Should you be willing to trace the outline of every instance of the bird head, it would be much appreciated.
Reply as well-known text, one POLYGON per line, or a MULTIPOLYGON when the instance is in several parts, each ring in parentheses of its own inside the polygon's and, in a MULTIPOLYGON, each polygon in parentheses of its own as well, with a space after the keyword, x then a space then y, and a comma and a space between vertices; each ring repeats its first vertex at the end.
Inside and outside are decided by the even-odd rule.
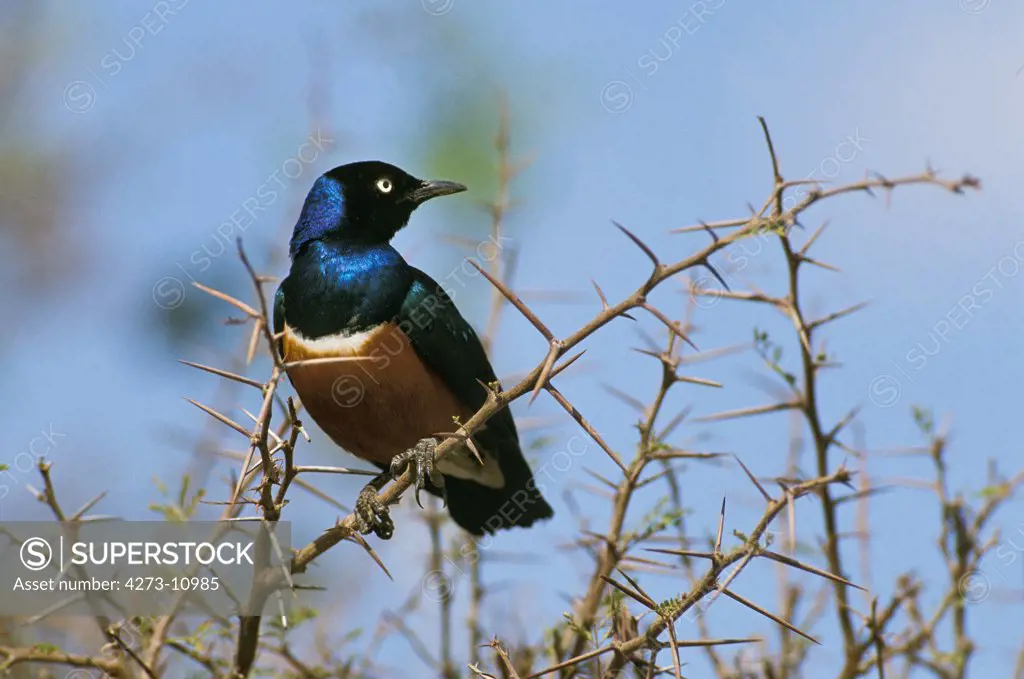
POLYGON ((331 239, 368 244, 387 243, 408 221, 412 213, 419 205, 432 198, 465 191, 466 187, 455 182, 419 179, 392 165, 378 161, 363 161, 336 167, 318 178, 307 196, 291 241, 292 256, 308 242, 331 239))

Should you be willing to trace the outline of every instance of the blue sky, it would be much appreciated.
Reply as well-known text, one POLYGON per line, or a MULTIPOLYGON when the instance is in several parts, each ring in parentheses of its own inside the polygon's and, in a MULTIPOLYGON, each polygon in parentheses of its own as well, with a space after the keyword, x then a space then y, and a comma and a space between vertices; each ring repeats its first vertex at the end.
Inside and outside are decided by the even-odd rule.
MULTIPOLYGON (((423 175, 433 127, 499 82, 511 102, 515 151, 535 159, 512 190, 524 202, 509 218, 522 289, 580 292, 576 303, 536 303, 537 313, 561 336, 572 331, 599 310, 591 278, 614 300, 633 290, 646 276, 646 260, 610 223, 627 225, 667 259, 683 257, 707 237, 668 235, 669 228, 745 214, 747 201, 760 206, 770 187, 770 167, 756 116, 768 118, 785 177, 860 180, 869 169, 893 176, 920 172, 929 164, 952 177, 967 171, 982 178, 983 192, 962 197, 913 186, 885 200, 853 195, 820 205, 805 216, 809 229, 830 220, 816 253, 844 273, 810 273, 803 302, 814 316, 866 299, 868 309, 831 327, 828 346, 844 366, 822 378, 825 415, 832 420, 860 404, 864 446, 876 452, 921 442, 909 415, 912 403, 929 407, 952 424, 951 469, 954 487, 970 496, 983 485, 989 457, 1012 473, 1024 458, 1006 425, 1015 421, 1023 248, 1021 170, 1024 50, 1019 43, 1024 7, 982 0, 851 4, 706 1, 704 14, 687 2, 605 3, 585 8, 567 0, 510 5, 489 0, 293 6, 167 1, 162 20, 147 1, 75 7, 46 3, 40 62, 14 113, 28 137, 66 160, 67 183, 58 200, 82 266, 54 295, 20 312, 8 349, 2 424, 11 465, 42 429, 61 433, 50 453, 62 494, 71 506, 109 488, 102 511, 143 519, 156 475, 168 482, 195 465, 192 442, 209 425, 181 396, 214 401, 216 381, 173 362, 178 357, 226 366, 242 339, 237 328, 215 325, 227 312, 187 290, 182 310, 209 315, 196 334, 171 343, 161 331, 172 313, 154 305, 189 277, 247 295, 244 271, 230 252, 201 265, 193 253, 221 247, 216 231, 255 198, 264 209, 242 234, 257 264, 282 275, 288 234, 302 199, 317 174, 346 161, 379 157, 423 175), (956 311, 966 295, 978 303, 968 315, 956 311)), ((519 581, 495 593, 487 626, 512 641, 558 619, 589 562, 551 546, 570 537, 576 527, 562 494, 587 478, 575 465, 552 493, 559 519, 533 532, 503 535, 495 550, 526 555, 528 564, 494 564, 487 572, 494 582, 519 581)), ((630 323, 621 320, 587 343, 586 363, 559 386, 618 449, 630 451, 635 415, 599 387, 608 383, 647 402, 656 388, 657 366, 627 348, 641 343, 630 323)), ((352 548, 338 547, 318 572, 335 584, 365 576, 370 587, 330 586, 342 630, 357 626, 347 612, 399 607, 423 574, 409 565, 426 552, 427 538, 404 503, 397 538, 379 549, 397 577, 391 584, 352 548)), ((903 487, 871 504, 876 584, 910 569, 926 581, 945 577, 934 553, 938 508, 923 491, 903 487)), ((463 254, 437 238, 457 222, 462 234, 485 238, 488 219, 471 206, 480 191, 420 210, 396 244, 419 266, 440 279, 459 266, 463 254)), ((784 415, 719 424, 686 424, 676 442, 738 453, 757 474, 782 474, 792 426, 784 415)), ((694 374, 726 383, 726 389, 679 388, 668 412, 690 405, 698 415, 767 401, 765 370, 750 352, 694 367, 694 374)), ((746 531, 759 509, 749 486, 734 469, 692 466, 681 476, 695 535, 713 530, 722 494, 730 498, 730 526, 746 531)), ((1017 606, 990 599, 976 608, 981 674, 1007 668, 1021 628, 1018 566, 989 565, 996 590, 1017 590, 1017 606)), ((786 341, 785 361, 797 358, 784 324, 761 309, 725 302, 698 312, 702 349, 749 342, 755 325, 786 341)), ((544 344, 523 319, 509 311, 493 356, 500 375, 521 375, 543 358, 544 344)), ((517 417, 544 420, 549 443, 535 453, 538 465, 581 434, 544 396, 534 406, 516 405, 517 417)), ((749 262, 735 280, 782 292, 777 245, 747 245, 749 262)), ((874 479, 929 478, 925 461, 876 454, 868 462, 874 479)), ((314 499, 297 498, 291 510, 297 536, 311 537, 333 520, 332 511, 314 499)), ((753 615, 721 601, 707 613, 713 630, 747 633, 766 629, 753 615)), ((19 485, 30 480, 15 469, 0 507, 4 519, 43 515, 19 485)), ((774 609, 774 571, 763 566, 744 573, 738 587, 774 609)), ((460 306, 478 325, 485 317, 488 283, 467 277, 460 306)), ((1004 537, 1024 530, 1024 505, 1018 501, 999 517, 1004 537)), ((669 314, 682 315, 687 297, 669 283, 656 299, 669 314)), ((316 429, 309 459, 347 464, 316 429)), ((809 501, 801 507, 800 536, 813 545, 819 509, 809 501)), ((593 526, 604 526, 607 507, 576 492, 593 526)), ((685 587, 681 580, 647 575, 644 583, 666 596, 685 587)), ((356 481, 328 479, 321 486, 351 504, 356 481)), ((838 636, 823 630, 822 668, 838 653, 838 636)), ((592 445, 582 462, 606 474, 611 467, 592 445)), ((411 653, 398 638, 387 646, 401 659, 411 653)))

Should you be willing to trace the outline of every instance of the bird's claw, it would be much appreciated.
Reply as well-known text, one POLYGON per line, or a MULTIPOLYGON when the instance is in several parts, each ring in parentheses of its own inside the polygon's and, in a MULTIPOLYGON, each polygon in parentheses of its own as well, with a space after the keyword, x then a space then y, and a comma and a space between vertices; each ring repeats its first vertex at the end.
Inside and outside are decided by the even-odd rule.
POLYGON ((393 536, 394 525, 390 517, 388 508, 377 496, 378 489, 371 482, 360 491, 355 507, 356 528, 362 535, 373 533, 383 540, 388 540, 393 536))
POLYGON ((408 469, 410 470, 412 481, 415 486, 415 499, 420 508, 424 508, 420 499, 420 491, 424 489, 428 481, 442 490, 442 496, 444 489, 444 478, 436 469, 434 460, 437 441, 433 438, 426 438, 421 440, 412 448, 395 456, 391 461, 390 470, 393 479, 397 479, 408 469))

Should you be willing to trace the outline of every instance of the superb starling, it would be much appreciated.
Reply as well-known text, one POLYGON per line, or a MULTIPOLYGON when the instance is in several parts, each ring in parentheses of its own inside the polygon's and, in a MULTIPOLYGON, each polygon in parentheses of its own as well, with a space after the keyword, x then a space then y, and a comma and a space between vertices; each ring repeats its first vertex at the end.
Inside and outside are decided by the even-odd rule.
POLYGON ((317 178, 306 198, 290 242, 291 269, 275 295, 274 326, 290 380, 309 414, 336 444, 385 471, 361 491, 355 508, 359 531, 388 539, 393 531, 392 521, 376 494, 386 481, 411 467, 418 499, 420 488, 445 498, 453 521, 476 536, 515 526, 527 527, 554 514, 538 488, 520 447, 511 411, 503 408, 473 435, 473 447, 464 444, 434 465, 436 438, 456 429, 482 406, 497 379, 476 333, 437 282, 407 262, 389 243, 419 205, 432 198, 464 191, 467 187, 453 182, 420 180, 394 166, 375 160, 339 166, 317 178))

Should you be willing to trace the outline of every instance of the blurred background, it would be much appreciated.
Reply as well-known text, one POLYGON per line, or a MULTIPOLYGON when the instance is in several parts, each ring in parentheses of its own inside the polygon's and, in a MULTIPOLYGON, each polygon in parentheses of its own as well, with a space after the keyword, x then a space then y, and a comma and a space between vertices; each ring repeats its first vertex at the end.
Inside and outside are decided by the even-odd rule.
MULTIPOLYGON (((1024 127, 1024 5, 984 0, 837 3, 793 2, 502 3, 486 0, 274 4, 169 0, 81 4, 4 0, 0 33, 0 248, 3 255, 1 430, 0 519, 45 518, 48 510, 30 496, 37 454, 53 462, 59 497, 71 508, 108 489, 98 511, 134 519, 157 518, 149 506, 178 491, 183 474, 219 501, 235 463, 219 455, 246 443, 183 400, 192 397, 244 420, 260 396, 179 364, 183 358, 266 379, 268 360, 242 365, 248 331, 223 322, 233 309, 190 286, 194 280, 252 302, 251 286, 233 244, 240 235, 256 268, 271 276, 287 273, 287 241, 303 198, 317 176, 336 165, 369 158, 392 162, 417 175, 464 182, 471 192, 420 209, 395 244, 414 264, 455 288, 457 305, 482 331, 490 302, 490 285, 463 262, 487 236, 498 177, 494 144, 503 98, 509 103, 512 161, 530 163, 513 182, 505 233, 516 260, 512 284, 556 334, 567 336, 601 309, 591 279, 616 301, 646 279, 649 262, 609 221, 622 222, 670 261, 706 243, 707 234, 669 235, 670 228, 744 215, 771 191, 771 168, 756 115, 767 117, 785 178, 851 183, 873 170, 892 177, 933 167, 952 179, 967 171, 983 179, 983 191, 960 197, 920 186, 873 199, 861 194, 819 204, 807 215, 807 229, 831 222, 815 251, 842 273, 810 272, 803 300, 812 317, 867 299, 867 309, 830 327, 828 350, 842 366, 822 375, 827 419, 861 406, 849 443, 863 450, 872 482, 894 487, 870 503, 872 579, 854 578, 884 596, 899 572, 944 577, 935 546, 939 509, 919 484, 930 477, 926 460, 892 452, 923 441, 910 409, 928 407, 951 431, 953 487, 972 499, 985 487, 990 458, 1011 473, 1023 460, 1018 429, 1024 247, 1024 127)), ((609 504, 585 492, 585 467, 610 476, 613 465, 548 396, 514 405, 535 469, 547 464, 555 521, 498 536, 483 574, 490 589, 482 627, 512 643, 533 640, 560 621, 591 562, 570 544, 581 524, 603 531, 609 504), (590 446, 567 470, 550 464, 560 452, 590 446)), ((740 346, 738 353, 693 367, 693 374, 724 383, 723 390, 687 385, 673 393, 670 413, 693 408, 672 441, 683 448, 737 453, 758 476, 777 477, 800 444, 799 429, 787 414, 707 424, 695 417, 776 400, 783 391, 751 346, 755 327, 783 344, 782 364, 799 358, 787 322, 766 309, 706 298, 693 309, 700 349, 740 346)), ((359 652, 386 611, 397 610, 421 585, 430 538, 408 496, 397 511, 397 537, 375 546, 395 577, 392 583, 357 548, 343 544, 325 556, 309 577, 323 585, 321 631, 359 652)), ((656 321, 618 321, 588 342, 586 356, 558 385, 618 451, 633 451, 637 411, 613 390, 647 403, 658 387, 660 366, 630 349, 665 336, 656 321)), ((1024 504, 1017 501, 998 520, 1009 558, 988 559, 983 575, 991 590, 976 605, 980 677, 1007 671, 1024 630, 1024 504)), ((747 531, 762 507, 748 481, 730 464, 680 467, 690 534, 714 532, 720 499, 730 497, 729 527, 747 531)), ((544 358, 545 342, 517 312, 506 312, 491 352, 499 374, 510 385, 544 358)), ((736 287, 784 291, 783 265, 775 241, 749 241, 718 260, 736 287)), ((302 545, 334 522, 340 509, 308 494, 295 493, 285 515, 302 545)), ((770 624, 727 600, 705 612, 712 630, 735 635, 765 633, 770 624)), ((307 464, 357 465, 310 423, 312 443, 299 449, 307 464)), ((773 568, 745 570, 736 589, 775 609, 773 568)), ((659 291, 659 307, 677 319, 695 307, 682 280, 659 291)), ((363 479, 329 476, 315 485, 349 507, 363 479)), ((387 639, 387 665, 416 667, 417 655, 401 635, 387 639)), ((798 516, 799 536, 814 550, 820 512, 808 501, 798 516)), ((683 579, 646 575, 644 585, 665 597, 686 589, 683 579)), ((431 644, 437 612, 428 607, 408 621, 431 644)), ((835 630, 818 630, 821 667, 834 663, 835 630)), ((656 506, 660 490, 643 496, 633 520, 656 506)), ((454 580, 457 615, 464 615, 464 580, 454 580)))

